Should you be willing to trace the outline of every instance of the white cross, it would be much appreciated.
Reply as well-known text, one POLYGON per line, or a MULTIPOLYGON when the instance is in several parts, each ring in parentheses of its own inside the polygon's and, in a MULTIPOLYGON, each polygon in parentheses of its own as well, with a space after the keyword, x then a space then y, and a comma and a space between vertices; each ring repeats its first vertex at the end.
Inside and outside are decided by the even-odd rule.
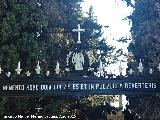
POLYGON ((18 63, 17 69, 14 70, 16 71, 19 76, 22 69, 20 67, 20 60, 18 63))
POLYGON ((134 72, 131 68, 128 72, 130 75, 134 73, 134 72))
POLYGON ((31 74, 28 70, 26 73, 27 76, 30 76, 31 74))
POLYGON ((5 74, 8 76, 6 77, 10 77, 11 73, 9 72, 5 74))
POLYGON ((78 29, 74 29, 71 31, 76 32, 78 32, 78 39, 77 43, 81 43, 80 38, 80 32, 84 32, 85 30, 86 29, 81 29, 80 26, 80 24, 77 25, 78 29))

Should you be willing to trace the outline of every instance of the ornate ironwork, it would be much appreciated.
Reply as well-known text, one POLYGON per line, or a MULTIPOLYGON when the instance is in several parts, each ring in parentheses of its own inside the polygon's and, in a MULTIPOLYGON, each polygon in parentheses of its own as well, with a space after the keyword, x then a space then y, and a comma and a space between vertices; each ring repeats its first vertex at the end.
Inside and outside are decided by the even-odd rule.
MULTIPOLYGON (((122 72, 124 69, 121 64, 121 60, 118 68, 120 75, 118 76, 114 75, 111 71, 107 73, 101 60, 99 61, 99 65, 97 69, 91 67, 87 53, 81 49, 82 43, 80 40, 80 32, 86 30, 80 29, 80 25, 78 25, 78 29, 74 29, 73 32, 78 32, 78 40, 73 50, 68 53, 66 60, 66 65, 65 72, 68 74, 62 74, 60 77, 59 75, 62 69, 59 62, 57 60, 56 66, 54 70, 54 74, 50 71, 46 70, 44 74, 43 68, 40 67, 40 61, 38 61, 36 66, 35 71, 22 71, 21 66, 19 61, 16 70, 15 68, 16 74, 10 72, 10 71, 6 72, 1 69, 4 69, 0 67, 0 82, 1 80, 0 89, 0 95, 7 96, 33 96, 56 95, 75 95, 80 94, 78 95, 95 94, 118 94, 141 93, 152 94, 160 92, 160 82, 159 84, 160 79, 159 75, 155 74, 158 70, 151 69, 147 70, 148 74, 142 75, 145 69, 142 63, 141 58, 137 68, 137 69, 133 70, 131 69, 127 72, 126 76, 122 76, 122 72), (136 74, 137 70, 140 74, 136 74)), ((157 68, 160 73, 160 63, 157 68)))

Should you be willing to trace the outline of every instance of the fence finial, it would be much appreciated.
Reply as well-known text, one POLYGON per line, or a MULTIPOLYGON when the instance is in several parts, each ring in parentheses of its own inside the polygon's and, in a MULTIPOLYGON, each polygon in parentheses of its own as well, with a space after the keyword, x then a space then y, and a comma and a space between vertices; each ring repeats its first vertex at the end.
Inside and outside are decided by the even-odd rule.
POLYGON ((20 60, 18 63, 17 69, 14 70, 16 71, 19 76, 21 74, 19 73, 23 70, 20 68, 20 60))
POLYGON ((59 62, 57 60, 56 70, 55 68, 56 74, 59 74, 60 70, 59 66, 59 62))
POLYGON ((50 71, 47 71, 46 74, 46 76, 49 76, 50 75, 50 71))
POLYGON ((1 67, 0 68, 0 74, 2 74, 2 70, 3 71, 1 67))
POLYGON ((153 69, 150 69, 149 72, 151 74, 153 74, 153 69))
POLYGON ((26 73, 27 76, 30 76, 31 74, 28 70, 26 73))
POLYGON ((11 74, 12 73, 8 72, 6 73, 7 77, 10 77, 11 74))
POLYGON ((121 76, 122 74, 123 68, 121 64, 121 60, 120 63, 118 70, 119 68, 119 72, 121 76))
POLYGON ((140 73, 141 72, 142 73, 143 72, 143 68, 144 68, 142 64, 141 60, 140 58, 139 66, 137 67, 140 73))
POLYGON ((38 61, 36 69, 35 69, 37 74, 40 74, 41 68, 40 69, 39 61, 38 61))

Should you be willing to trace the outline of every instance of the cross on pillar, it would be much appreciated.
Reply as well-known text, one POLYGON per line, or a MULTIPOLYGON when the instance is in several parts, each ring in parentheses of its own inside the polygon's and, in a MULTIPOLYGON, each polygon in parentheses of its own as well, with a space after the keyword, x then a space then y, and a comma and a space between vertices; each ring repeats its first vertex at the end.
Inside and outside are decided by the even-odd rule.
POLYGON ((78 29, 74 29, 71 31, 76 32, 78 32, 78 39, 77 43, 81 43, 80 38, 80 32, 84 32, 85 30, 86 29, 81 29, 80 26, 80 24, 77 25, 78 29))

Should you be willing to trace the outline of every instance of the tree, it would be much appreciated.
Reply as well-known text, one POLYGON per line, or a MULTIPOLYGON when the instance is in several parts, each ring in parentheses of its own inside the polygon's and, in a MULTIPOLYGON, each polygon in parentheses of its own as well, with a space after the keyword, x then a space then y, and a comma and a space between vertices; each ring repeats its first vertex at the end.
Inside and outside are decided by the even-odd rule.
MULTIPOLYGON (((18 61, 21 61, 22 75, 26 74, 27 70, 34 71, 37 61, 39 61, 44 73, 49 69, 53 74, 56 65, 56 61, 60 61, 60 66, 62 69, 62 76, 66 65, 64 64, 66 59, 66 54, 72 49, 73 45, 77 40, 77 35, 71 31, 74 29, 77 24, 81 23, 83 28, 87 30, 82 36, 82 40, 84 44, 84 50, 90 50, 90 56, 94 59, 93 61, 97 63, 96 59, 102 59, 105 64, 104 57, 112 52, 112 47, 107 45, 104 39, 102 41, 100 38, 102 34, 102 26, 97 23, 95 18, 92 13, 92 9, 91 8, 88 14, 88 17, 84 17, 80 6, 81 0, 69 0, 71 1, 63 0, 0 0, 0 34, 1 38, 0 49, 0 61, 4 76, 9 70, 13 74, 12 77, 15 78, 15 70, 17 66, 18 61), (97 50, 104 51, 99 55, 97 55, 97 50), (101 58, 98 57, 101 55, 101 58)), ((19 97, 2 97, 0 100, 0 115, 2 116, 7 114, 12 115, 14 114, 29 115, 36 113, 41 114, 61 114, 64 107, 67 103, 72 103, 76 102, 75 98, 69 97, 67 99, 63 97, 42 97, 38 98, 34 97, 27 97, 23 98, 19 97), (38 112, 37 108, 43 108, 38 112)), ((98 67, 95 65, 96 69, 98 67)), ((34 73, 31 74, 34 75, 34 73)))
POLYGON ((0 34, 1 36, 1 59, 0 59, 2 67, 6 70, 11 70, 11 72, 13 72, 17 65, 18 61, 22 61, 22 66, 24 70, 29 69, 31 69, 31 66, 38 60, 42 59, 43 55, 43 48, 40 43, 40 35, 39 37, 40 32, 43 32, 43 30, 48 23, 47 19, 46 21, 44 10, 39 6, 37 1, 34 0, 30 1, 27 0, 23 1, 12 0, 6 1, 8 0, 2 0, 1 3, 1 24, 0 22, 1 30, 0 34))
POLYGON ((77 110, 75 111, 76 113, 76 117, 77 119, 81 119, 96 120, 103 120, 107 119, 107 114, 116 114, 116 113, 118 110, 114 107, 112 106, 108 103, 107 102, 104 106, 102 102, 101 105, 95 106, 96 105, 91 106, 82 102, 78 102, 76 103, 71 105, 69 109, 72 110, 77 110))
MULTIPOLYGON (((148 75, 149 68, 150 69, 154 69, 154 75, 152 76, 157 76, 156 80, 158 77, 159 72, 157 69, 157 67, 160 61, 159 48, 160 43, 159 42, 159 32, 160 34, 159 28, 159 24, 160 12, 159 7, 160 9, 160 5, 159 1, 155 0, 138 0, 140 1, 135 1, 134 10, 132 14, 129 18, 131 19, 132 23, 132 27, 131 29, 133 40, 130 44, 128 48, 129 52, 132 57, 131 58, 128 62, 128 67, 131 68, 135 69, 140 59, 142 59, 145 70, 142 75, 148 75)), ((159 113, 156 111, 159 111, 159 107, 158 109, 159 103, 159 95, 138 95, 134 96, 127 96, 127 97, 129 101, 129 108, 132 114, 136 114, 137 115, 139 119, 146 120, 156 120, 160 119, 159 117, 159 113)), ((126 1, 129 2, 128 0, 126 1)))
MULTIPOLYGON (((3 74, 5 75, 5 73, 9 71, 14 74, 13 75, 14 78, 15 74, 15 69, 17 66, 18 61, 21 61, 21 67, 23 70, 23 74, 25 74, 26 70, 34 70, 35 63, 39 60, 43 58, 44 52, 44 48, 40 42, 40 36, 44 32, 44 28, 48 25, 48 22, 46 18, 44 10, 42 9, 40 5, 40 1, 36 0, 1 0, 0 3, 0 34, 1 38, 0 49, 0 60, 1 66, 3 70, 3 74)), ((1 112, 0 110, 1 115, 10 114, 15 114, 19 113, 26 114, 30 111, 32 104, 31 105, 29 109, 28 110, 28 105, 29 105, 33 98, 22 98, 14 97, 16 98, 10 97, 2 97, 0 101, 1 101, 1 112)))

